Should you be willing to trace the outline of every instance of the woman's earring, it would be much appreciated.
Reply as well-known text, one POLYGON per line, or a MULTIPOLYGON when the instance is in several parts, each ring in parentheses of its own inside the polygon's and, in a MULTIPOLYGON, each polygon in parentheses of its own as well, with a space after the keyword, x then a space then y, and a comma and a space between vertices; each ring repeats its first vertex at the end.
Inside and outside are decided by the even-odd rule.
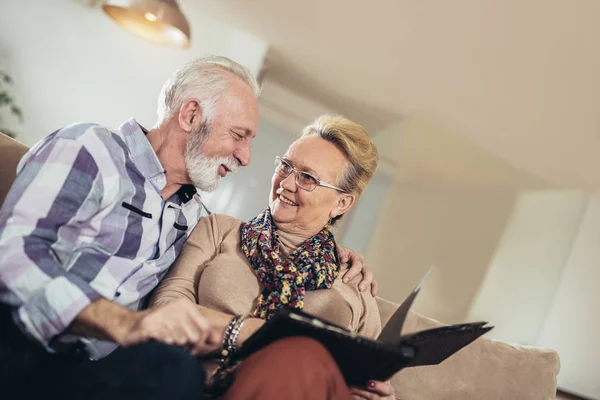
POLYGON ((325 227, 328 229, 330 229, 332 226, 333 222, 333 218, 330 218, 327 223, 325 227))

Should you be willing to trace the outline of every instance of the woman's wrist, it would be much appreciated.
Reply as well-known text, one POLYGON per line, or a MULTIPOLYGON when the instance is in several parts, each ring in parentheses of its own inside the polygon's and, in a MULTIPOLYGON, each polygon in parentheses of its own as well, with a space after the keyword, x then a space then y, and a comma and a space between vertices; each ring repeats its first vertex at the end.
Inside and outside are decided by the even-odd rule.
POLYGON ((222 346, 223 348, 222 355, 225 357, 230 357, 235 355, 238 351, 241 346, 241 342, 238 342, 238 338, 242 329, 246 322, 249 317, 248 315, 237 315, 230 321, 225 330, 223 337, 223 342, 222 346))
POLYGON ((230 355, 237 353, 238 349, 238 337, 249 315, 237 315, 231 322, 228 326, 226 333, 224 337, 224 347, 230 355))
POLYGON ((254 334, 266 321, 259 318, 251 317, 246 320, 237 338, 237 342, 236 344, 239 349, 248 338, 254 334))

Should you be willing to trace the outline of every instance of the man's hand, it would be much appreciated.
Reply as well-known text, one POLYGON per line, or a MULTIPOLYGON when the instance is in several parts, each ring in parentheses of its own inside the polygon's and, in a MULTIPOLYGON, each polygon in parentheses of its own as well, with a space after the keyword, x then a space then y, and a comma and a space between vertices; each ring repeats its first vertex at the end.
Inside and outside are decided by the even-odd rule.
POLYGON ((372 271, 364 265, 364 258, 362 254, 353 251, 347 248, 337 245, 337 253, 340 264, 349 263, 350 267, 343 275, 343 282, 348 283, 361 272, 363 276, 361 281, 359 284, 359 290, 364 291, 368 289, 370 284, 372 296, 376 296, 378 291, 378 284, 372 271))
POLYGON ((169 303, 163 306, 136 313, 124 335, 120 339, 118 343, 123 346, 130 346, 150 340, 154 340, 183 347, 189 350, 192 355, 203 355, 217 350, 222 344, 222 339, 216 330, 212 329, 208 321, 201 313, 197 305, 186 299, 181 299, 169 303))
POLYGON ((366 389, 363 389, 355 387, 351 387, 351 391, 353 395, 354 399, 361 400, 365 399, 368 400, 376 400, 382 397, 390 396, 394 394, 394 390, 391 383, 387 382, 373 381, 369 381, 366 389))
POLYGON ((144 311, 133 311, 111 301, 101 298, 86 306, 75 319, 69 328, 69 332, 80 336, 115 342, 122 346, 130 346, 152 340, 186 347, 193 355, 206 354, 217 349, 221 346, 222 336, 213 328, 202 314, 198 306, 187 299, 175 300, 161 307, 154 308, 144 311))

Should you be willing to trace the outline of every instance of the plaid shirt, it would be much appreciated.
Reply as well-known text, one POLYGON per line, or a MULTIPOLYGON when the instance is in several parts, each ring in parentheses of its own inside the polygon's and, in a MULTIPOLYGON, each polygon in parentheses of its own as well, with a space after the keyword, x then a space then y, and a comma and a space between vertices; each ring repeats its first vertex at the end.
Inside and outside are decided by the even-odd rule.
POLYGON ((166 173, 139 124, 131 118, 115 132, 96 124, 77 124, 66 127, 43 139, 24 156, 18 167, 18 175, 0 211, 0 301, 14 307, 14 319, 24 332, 53 351, 68 343, 79 340, 85 344, 92 358, 103 357, 117 346, 111 343, 79 338, 63 333, 76 316, 90 303, 102 297, 132 309, 139 309, 144 297, 152 291, 179 254, 187 237, 205 210, 195 189, 191 185, 184 186, 166 202, 161 198, 161 190, 166 186, 166 173))

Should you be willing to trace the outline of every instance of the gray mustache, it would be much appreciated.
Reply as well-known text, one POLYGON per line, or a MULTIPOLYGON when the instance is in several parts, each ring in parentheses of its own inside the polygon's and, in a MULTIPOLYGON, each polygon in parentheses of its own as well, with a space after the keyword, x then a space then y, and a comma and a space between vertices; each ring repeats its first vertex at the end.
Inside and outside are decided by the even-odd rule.
POLYGON ((225 164, 224 164, 232 173, 237 171, 240 168, 241 164, 241 163, 234 158, 229 158, 225 164))

